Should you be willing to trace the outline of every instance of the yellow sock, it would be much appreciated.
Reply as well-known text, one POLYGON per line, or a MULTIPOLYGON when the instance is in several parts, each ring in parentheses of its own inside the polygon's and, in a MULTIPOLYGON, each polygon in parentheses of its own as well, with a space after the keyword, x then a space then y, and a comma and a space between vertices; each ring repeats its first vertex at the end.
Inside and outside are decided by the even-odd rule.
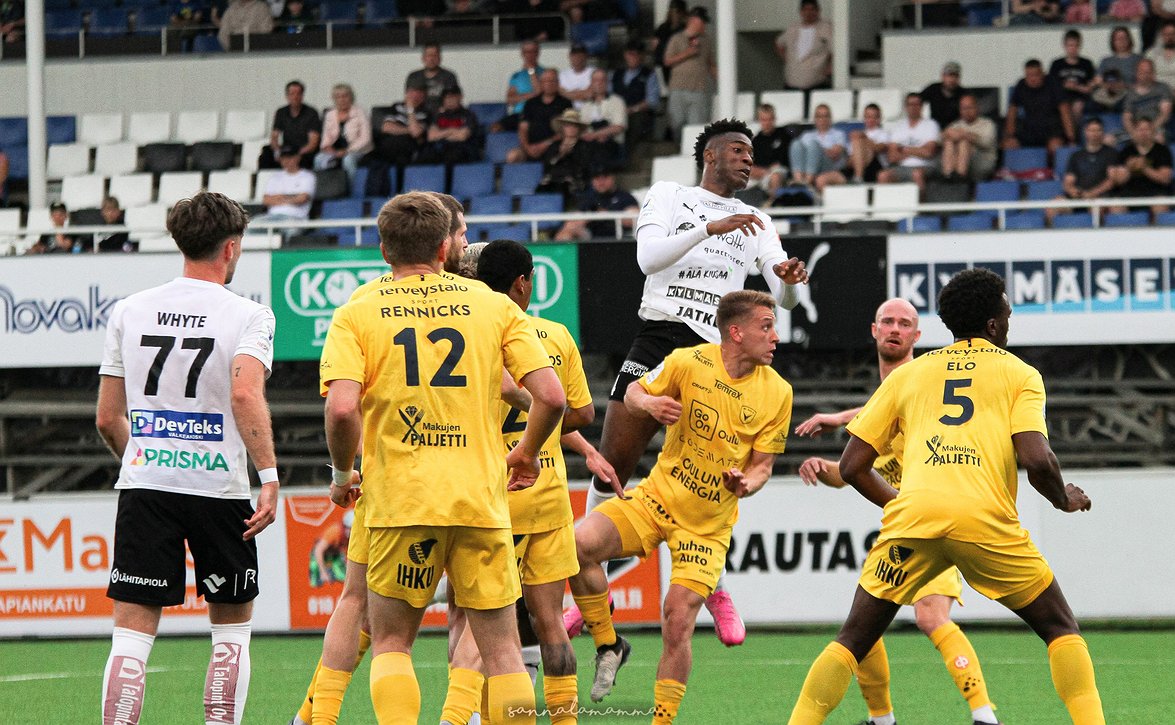
POLYGON ((316 725, 336 725, 338 720, 345 692, 353 673, 337 671, 325 666, 319 670, 314 698, 311 724, 316 725))
POLYGON ((559 725, 578 722, 578 700, 576 675, 558 676, 550 676, 544 675, 543 685, 545 708, 548 712, 552 725, 559 725))
POLYGON ((372 662, 370 676, 370 688, 373 705, 379 725, 416 725, 419 715, 421 698, 420 691, 410 656, 400 652, 386 652, 375 657, 372 662))
POLYGON ((613 644, 617 642, 608 601, 608 592, 602 594, 575 596, 574 599, 581 612, 587 628, 592 635, 596 647, 613 644))
POLYGON ((489 696, 489 681, 484 679, 477 708, 480 713, 483 725, 487 725, 490 723, 489 696))
POLYGON ((364 631, 360 630, 359 637, 359 646, 357 656, 353 667, 352 668, 352 673, 358 668, 363 658, 370 648, 372 640, 370 634, 364 631))
POLYGON ((441 716, 441 720, 457 725, 466 725, 472 715, 479 707, 484 680, 484 676, 478 671, 462 668, 450 668, 448 689, 441 716))
POLYGON ((849 650, 836 642, 831 642, 813 663, 805 680, 797 702, 789 720, 789 725, 819 725, 839 705, 857 669, 857 662, 849 650))
POLYGON ((493 725, 535 725, 537 714, 534 689, 527 672, 520 672, 487 677, 490 719, 493 725))
POLYGON ((297 715, 300 720, 305 723, 310 723, 312 716, 312 702, 314 695, 317 679, 322 666, 321 657, 317 663, 304 700, 298 711, 297 715))
POLYGON ((654 712, 652 721, 653 725, 669 725, 673 722, 677 715, 686 690, 686 684, 670 679, 656 679, 654 689, 654 712))
POLYGON ((1105 721, 1099 694, 1096 685, 1093 666, 1085 640, 1079 635, 1066 635, 1053 640, 1048 647, 1050 668, 1055 689, 1067 708, 1074 725, 1104 725, 1105 721))
POLYGON ((883 639, 879 639, 874 646, 858 665, 857 674, 857 681, 871 717, 887 715, 893 712, 890 688, 890 671, 888 659, 883 639))
POLYGON ((929 638, 941 655, 948 671, 962 695, 973 710, 991 703, 977 655, 967 637, 955 623, 947 622, 932 632, 929 638))

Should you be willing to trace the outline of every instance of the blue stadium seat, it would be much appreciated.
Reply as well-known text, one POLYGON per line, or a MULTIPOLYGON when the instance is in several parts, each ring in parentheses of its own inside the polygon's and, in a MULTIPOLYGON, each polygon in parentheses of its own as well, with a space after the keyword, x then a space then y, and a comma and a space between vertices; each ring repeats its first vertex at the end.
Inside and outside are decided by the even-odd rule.
POLYGON ((1020 230, 1045 229, 1045 211, 1035 209, 1009 213, 1005 217, 1005 229, 1010 230, 1020 230))
POLYGON ((1020 184, 1016 181, 989 181, 987 182, 979 182, 976 186, 975 201, 980 202, 1018 201, 1020 197, 1020 184))
POLYGON ((499 132, 486 134, 485 155, 486 160, 496 163, 504 163, 507 155, 509 151, 518 146, 518 135, 514 132, 499 132))
POLYGON ((320 218, 325 219, 351 219, 364 217, 363 208, 363 200, 355 198, 348 198, 344 199, 332 199, 323 201, 320 218))
POLYGON ((1175 212, 1164 212, 1156 216, 1155 224, 1159 226, 1175 226, 1175 212))
POLYGON ((445 166, 437 164, 438 165, 424 165, 408 166, 404 168, 402 191, 428 191, 445 192, 445 166))
POLYGON ((128 16, 125 8, 96 8, 90 11, 90 19, 87 31, 91 34, 107 33, 114 34, 125 34, 128 30, 128 16))
POLYGON ((1053 229, 1068 229, 1089 228, 1093 228, 1093 220, 1091 214, 1087 212, 1080 212, 1069 214, 1062 214, 1055 217, 1053 221, 1053 229))
POLYGON ((936 216, 917 216, 911 219, 907 219, 902 221, 899 227, 900 231, 907 233, 915 233, 938 232, 942 231, 942 221, 940 217, 936 216))
POLYGON ((509 224, 493 224, 479 225, 484 227, 485 237, 485 241, 492 241, 498 239, 507 239, 522 242, 531 242, 530 225, 521 223, 511 223, 509 224))
POLYGON ((486 234, 496 225, 488 224, 472 223, 467 226, 466 234, 467 240, 471 244, 486 240, 486 234))
POLYGON ((365 21, 369 23, 374 22, 384 22, 400 18, 397 0, 368 0, 365 6, 365 21))
POLYGON ((1150 221, 1150 216, 1148 212, 1144 211, 1132 211, 1134 212, 1116 213, 1111 213, 1106 215, 1103 219, 1103 226, 1108 227, 1127 227, 1148 226, 1150 221))
POLYGON ((1055 154, 1053 170, 1056 178, 1062 179, 1067 169, 1070 158, 1080 148, 1076 146, 1063 146, 1058 149, 1055 154))
POLYGON ((6 117, 0 119, 0 147, 6 147, 18 146, 27 144, 27 118, 23 117, 6 117))
POLYGON ((966 7, 967 25, 974 27, 988 27, 992 25, 994 20, 1002 15, 1002 2, 997 0, 990 2, 974 2, 966 7))
POLYGON ((470 205, 470 215, 487 215, 508 214, 513 213, 513 199, 509 195, 503 194, 491 194, 473 198, 470 205))
POLYGON ((451 195, 464 202, 481 195, 494 193, 494 165, 489 162, 480 162, 478 163, 458 164, 453 166, 452 174, 451 195))
POLYGON ((1048 168, 1048 156, 1047 149, 1042 147, 1023 147, 1015 149, 1009 149, 1004 152, 1004 167, 1013 172, 1020 172, 1033 169, 1048 168))
POLYGON ((494 123, 502 119, 507 114, 506 104, 497 102, 468 103, 469 108, 477 117, 479 122, 483 128, 487 128, 494 123))
MULTIPOLYGON (((520 196, 520 213, 560 213, 564 211, 564 201, 561 194, 549 194, 545 193, 520 196)), ((538 222, 538 229, 543 230, 557 229, 562 223, 558 221, 538 222)))
POLYGON ((993 225, 993 219, 990 215, 979 213, 970 213, 968 214, 956 215, 948 218, 947 227, 949 231, 961 232, 968 231, 987 231, 992 229, 993 225))
POLYGON ((358 4, 352 0, 342 0, 334 2, 323 2, 320 6, 320 19, 325 22, 348 23, 357 23, 358 15, 358 4))
POLYGON ((66 116, 48 116, 46 120, 47 145, 60 144, 76 143, 76 117, 71 115, 66 116))
POLYGON ((1048 180, 1046 181, 1033 181, 1025 183, 1026 195, 1026 199, 1033 201, 1041 201, 1050 200, 1063 194, 1063 186, 1061 180, 1048 180))
POLYGON ((532 194, 540 181, 543 173, 543 165, 539 162, 528 162, 503 165, 500 183, 500 193, 517 196, 532 194))
POLYGON ((620 22, 615 20, 603 20, 599 21, 585 21, 571 25, 570 34, 572 42, 583 44, 586 48, 589 55, 603 55, 607 52, 609 44, 609 27, 620 22))
POLYGON ((157 30, 168 26, 170 12, 168 8, 159 6, 144 6, 136 9, 135 23, 135 27, 137 31, 157 30))
POLYGON ((377 227, 362 227, 361 245, 380 245, 380 240, 377 227))
POLYGON ((366 183, 369 171, 368 167, 361 166, 356 169, 355 175, 351 182, 350 194, 352 198, 361 199, 364 197, 366 183))
POLYGON ((205 35, 197 35, 193 40, 192 52, 197 53, 215 53, 224 52, 216 35, 207 34, 205 35))
POLYGON ((1100 114, 1099 117, 1103 123, 1104 131, 1108 133, 1112 133, 1116 134, 1121 133, 1125 130, 1121 114, 1107 113, 1105 114, 1100 114))
POLYGON ((27 146, 21 145, 4 148, 4 152, 8 158, 9 166, 8 175, 10 179, 27 179, 29 174, 28 153, 27 146))
POLYGON ((842 121, 833 124, 833 127, 841 131, 847 135, 854 131, 864 130, 865 126, 863 122, 857 121, 842 121))
POLYGON ((81 13, 77 10, 60 10, 45 12, 45 31, 47 35, 68 35, 75 34, 81 29, 81 13))
POLYGON ((627 22, 632 23, 636 22, 639 17, 640 5, 639 0, 619 0, 618 5, 621 12, 627 22))

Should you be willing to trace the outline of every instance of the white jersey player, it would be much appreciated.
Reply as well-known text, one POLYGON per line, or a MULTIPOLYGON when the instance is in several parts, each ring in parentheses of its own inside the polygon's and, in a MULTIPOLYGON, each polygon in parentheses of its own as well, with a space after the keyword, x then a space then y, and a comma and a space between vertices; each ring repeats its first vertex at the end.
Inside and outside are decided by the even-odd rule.
POLYGON ((205 723, 241 723, 249 682, 249 645, 252 602, 258 592, 257 550, 254 537, 274 520, 278 486, 270 419, 263 386, 272 366, 274 319, 272 310, 226 290, 241 254, 241 238, 249 218, 239 204, 221 195, 203 192, 175 204, 166 224, 184 257, 183 277, 118 301, 111 315, 100 374, 97 426, 108 446, 122 463, 116 489, 120 490, 108 597, 114 599, 114 633, 103 685, 103 724, 139 723, 143 701, 146 665, 163 608, 185 601, 185 542, 195 565, 196 593, 206 599, 212 624, 213 650, 205 685, 204 718, 205 723), (257 465, 262 487, 256 511, 250 504, 247 456, 257 465))

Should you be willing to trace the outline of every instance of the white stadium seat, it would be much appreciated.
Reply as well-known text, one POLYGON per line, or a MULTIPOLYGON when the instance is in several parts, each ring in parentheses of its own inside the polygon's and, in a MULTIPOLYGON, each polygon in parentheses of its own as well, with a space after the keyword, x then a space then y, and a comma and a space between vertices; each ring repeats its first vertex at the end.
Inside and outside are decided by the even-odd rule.
POLYGON ((174 137, 175 141, 187 144, 216 140, 219 136, 219 111, 183 111, 178 114, 174 137))
POLYGON ((760 102, 774 106, 776 117, 776 125, 782 125, 797 122, 802 122, 804 118, 804 95, 802 91, 765 91, 760 96, 760 102))
POLYGON ((874 187, 873 194, 872 207, 883 211, 873 213, 873 218, 894 222, 914 216, 919 200, 919 194, 917 185, 913 183, 903 183, 899 184, 879 184, 874 187))
POLYGON ((853 119, 853 90, 816 90, 811 93, 809 101, 809 119, 813 115, 815 107, 820 104, 828 105, 834 122, 848 121, 853 119))
MULTIPOLYGON (((690 156, 692 157, 697 136, 704 130, 705 125, 701 124, 687 124, 683 126, 681 133, 681 140, 680 151, 681 155, 690 156)), ((653 180, 657 180, 656 176, 653 180)))
POLYGON ((736 99, 736 118, 745 122, 749 122, 756 119, 757 111, 754 92, 738 92, 736 99))
POLYGON ((257 172, 259 163, 259 157, 262 150, 269 142, 268 138, 240 142, 241 146, 239 168, 252 172, 257 172))
POLYGON ((123 113, 96 113, 94 114, 81 114, 78 121, 78 129, 77 138, 78 142, 93 146, 104 144, 119 142, 123 140, 123 113))
POLYGON ((280 170, 274 169, 265 169, 257 172, 254 185, 254 193, 252 201, 255 203, 261 203, 269 178, 280 172, 280 170))
POLYGON ((20 237, 19 232, 21 228, 21 213, 20 209, 14 208, 4 208, 0 210, 0 243, 6 245, 10 245, 19 241, 20 237))
POLYGON ((857 118, 861 117, 866 106, 873 102, 881 108, 883 121, 894 120, 902 116, 903 104, 903 94, 900 89, 892 88, 868 88, 858 91, 857 104, 857 118))
POLYGON ((225 116, 222 139, 239 143, 254 140, 268 138, 267 112, 263 111, 229 110, 225 116))
POLYGON ((171 112, 137 112, 130 114, 127 136, 127 140, 138 145, 170 141, 171 136, 171 112))
POLYGON ((90 170, 90 147, 84 144, 55 144, 48 147, 47 168, 46 172, 49 179, 60 179, 66 177, 87 174, 90 170))
POLYGON ((100 208, 105 192, 105 177, 99 175, 68 176, 62 180, 61 201, 71 211, 84 208, 100 208))
POLYGON ((99 145, 96 150, 96 155, 93 172, 106 176, 112 176, 133 173, 138 167, 138 149, 135 143, 129 142, 122 142, 118 143, 99 145))
POLYGON ((692 186, 697 184, 698 173, 693 156, 686 156, 675 156, 657 157, 652 160, 652 179, 659 181, 672 181, 685 186, 692 186))
POLYGON ((826 213, 823 217, 824 222, 846 222, 866 218, 868 214, 869 187, 862 185, 833 185, 824 188, 822 206, 827 209, 834 210, 849 210, 843 213, 826 213))
POLYGON ((252 174, 248 171, 240 168, 220 171, 214 171, 209 174, 207 189, 211 192, 221 193, 230 198, 241 203, 249 202, 252 198, 252 174))
POLYGON ((162 235, 166 235, 166 218, 168 210, 164 204, 150 204, 142 206, 126 208, 124 221, 125 225, 130 228, 129 237, 136 240, 162 235))
POLYGON ((110 180, 109 195, 117 199, 123 209, 145 206, 152 202, 153 194, 153 176, 147 172, 114 176, 110 180))
POLYGON ((157 202, 170 207, 181 199, 191 197, 201 189, 203 181, 201 172, 168 172, 160 175, 157 202))

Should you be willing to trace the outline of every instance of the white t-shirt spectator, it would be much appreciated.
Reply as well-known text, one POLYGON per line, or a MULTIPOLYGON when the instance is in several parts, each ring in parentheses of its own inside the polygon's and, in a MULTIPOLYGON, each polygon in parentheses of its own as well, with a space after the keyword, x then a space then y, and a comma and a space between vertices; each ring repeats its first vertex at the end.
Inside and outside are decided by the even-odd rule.
POLYGON ((590 85, 591 76, 595 68, 589 65, 585 67, 582 71, 576 71, 569 67, 559 71, 558 78, 560 89, 564 92, 568 92, 581 91, 589 89, 590 85))
MULTIPOLYGON (((906 147, 920 147, 929 142, 938 142, 940 135, 940 128, 934 120, 929 118, 923 118, 916 125, 911 126, 908 119, 903 119, 893 122, 886 127, 889 137, 889 142, 906 147)), ((932 160, 911 156, 902 160, 900 165, 906 167, 924 167, 932 165, 932 160)))
POLYGON ((316 178, 313 172, 301 168, 295 174, 289 174, 282 171, 271 176, 266 185, 265 195, 296 195, 304 193, 308 194, 310 198, 305 204, 294 205, 290 204, 281 204, 266 208, 269 216, 282 216, 300 219, 308 219, 313 198, 316 188, 316 178))
POLYGON ((815 140, 822 148, 827 149, 838 145, 844 148, 848 147, 847 138, 844 132, 836 128, 831 128, 825 133, 821 133, 816 129, 810 130, 802 134, 799 140, 802 142, 806 142, 810 140, 815 140))

